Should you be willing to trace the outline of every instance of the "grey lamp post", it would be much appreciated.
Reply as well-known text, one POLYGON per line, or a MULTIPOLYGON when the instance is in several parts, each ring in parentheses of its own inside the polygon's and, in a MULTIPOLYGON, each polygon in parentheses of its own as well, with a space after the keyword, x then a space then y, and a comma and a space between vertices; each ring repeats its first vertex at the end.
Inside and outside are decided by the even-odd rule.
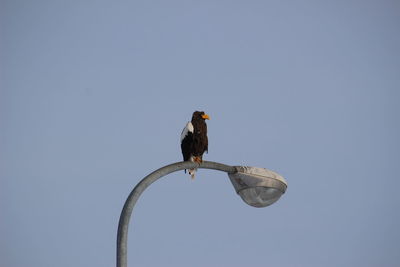
POLYGON ((148 186, 160 178, 168 174, 176 171, 198 167, 199 168, 212 169, 222 171, 227 173, 236 191, 247 204, 256 207, 265 207, 270 205, 277 201, 286 190, 287 184, 284 178, 275 172, 263 168, 239 166, 230 166, 215 162, 203 161, 200 165, 192 162, 178 162, 163 167, 151 173, 141 180, 130 193, 125 203, 121 213, 118 227, 117 240, 117 267, 127 267, 127 241, 129 221, 135 204, 142 193, 148 186))

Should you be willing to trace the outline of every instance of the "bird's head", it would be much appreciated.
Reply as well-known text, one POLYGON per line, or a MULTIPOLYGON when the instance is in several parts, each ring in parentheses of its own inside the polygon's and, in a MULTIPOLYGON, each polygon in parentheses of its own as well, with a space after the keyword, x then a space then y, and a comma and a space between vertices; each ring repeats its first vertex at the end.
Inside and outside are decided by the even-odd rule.
POLYGON ((196 111, 193 113, 192 120, 197 120, 201 119, 204 120, 208 120, 210 119, 209 115, 205 114, 205 112, 203 111, 196 111))

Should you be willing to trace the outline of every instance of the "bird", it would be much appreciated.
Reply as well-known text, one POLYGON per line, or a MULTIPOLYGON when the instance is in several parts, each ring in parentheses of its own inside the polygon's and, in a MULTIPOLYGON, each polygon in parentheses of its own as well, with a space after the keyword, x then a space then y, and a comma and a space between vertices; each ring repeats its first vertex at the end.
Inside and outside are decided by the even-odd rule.
MULTIPOLYGON (((207 129, 207 125, 205 121, 210 119, 209 115, 202 111, 195 111, 192 116, 192 119, 186 125, 182 131, 180 140, 181 144, 181 148, 184 161, 190 161, 195 162, 199 164, 202 162, 202 157, 205 151, 208 153, 208 144, 207 129)), ((189 169, 188 171, 192 179, 194 179, 197 168, 189 169)))

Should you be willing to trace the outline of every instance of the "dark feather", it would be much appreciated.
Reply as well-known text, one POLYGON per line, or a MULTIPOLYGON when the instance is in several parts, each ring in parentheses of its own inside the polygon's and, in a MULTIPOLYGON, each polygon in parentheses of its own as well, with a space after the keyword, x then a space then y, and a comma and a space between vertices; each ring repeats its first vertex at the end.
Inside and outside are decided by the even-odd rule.
POLYGON ((198 157, 202 158, 202 156, 206 150, 208 153, 208 143, 207 130, 207 126, 203 117, 205 113, 201 111, 194 111, 191 122, 194 129, 193 133, 189 132, 183 139, 181 143, 181 148, 184 162, 190 160, 190 156, 198 157))

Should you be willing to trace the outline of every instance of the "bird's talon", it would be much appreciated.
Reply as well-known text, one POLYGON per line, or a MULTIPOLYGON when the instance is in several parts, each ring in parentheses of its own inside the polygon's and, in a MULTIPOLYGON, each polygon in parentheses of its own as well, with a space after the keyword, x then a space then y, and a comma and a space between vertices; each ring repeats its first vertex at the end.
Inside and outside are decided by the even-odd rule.
POLYGON ((194 157, 193 161, 194 159, 194 163, 195 162, 199 164, 203 163, 202 162, 202 159, 199 157, 194 157))

